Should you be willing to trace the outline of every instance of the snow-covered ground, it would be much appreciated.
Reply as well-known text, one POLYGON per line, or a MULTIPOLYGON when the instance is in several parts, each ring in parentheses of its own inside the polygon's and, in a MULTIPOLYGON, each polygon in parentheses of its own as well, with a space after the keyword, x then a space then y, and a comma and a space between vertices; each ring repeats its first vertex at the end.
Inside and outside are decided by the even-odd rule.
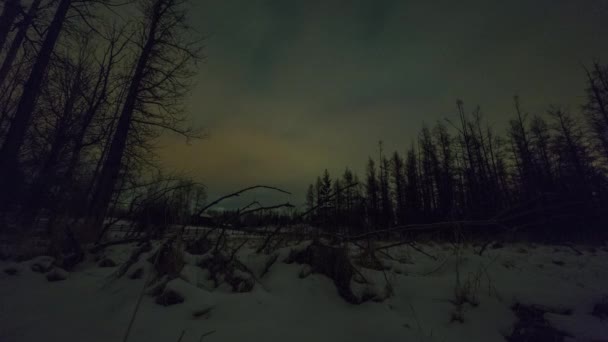
MULTIPOLYGON (((595 306, 608 296, 608 251, 607 247, 554 246, 523 244, 487 247, 482 256, 477 255, 479 247, 427 243, 417 245, 426 255, 407 245, 385 250, 391 256, 377 253, 386 271, 357 267, 370 284, 364 285, 380 298, 357 305, 347 303, 338 293, 333 281, 322 274, 308 274, 309 266, 284 262, 292 248, 285 247, 269 255, 254 253, 261 240, 252 239, 238 253, 239 258, 257 277, 252 292, 234 293, 225 284, 216 288, 207 280, 208 272, 197 266, 201 256, 186 254, 186 264, 180 277, 169 282, 166 287, 184 295, 184 302, 169 306, 156 305, 154 297, 145 295, 135 319, 129 341, 180 341, 350 341, 505 341, 505 336, 511 336, 519 320, 512 309, 516 303, 542 308, 544 323, 571 336, 564 340, 583 341, 608 341, 608 321, 591 314, 595 306), (276 254, 278 258, 266 274, 262 274, 267 261, 276 254)), ((152 272, 152 265, 146 261, 152 251, 143 255, 129 272, 139 267, 145 270, 142 278, 132 280, 127 276, 112 280, 117 267, 99 267, 91 255, 62 281, 48 282, 44 273, 32 272, 32 264, 43 261, 39 259, 18 263, 0 261, 0 341, 121 341, 128 325, 147 273, 152 272), (18 272, 15 276, 3 271, 12 268, 18 272)), ((103 256, 120 263, 127 261, 135 245, 108 247, 103 256)))

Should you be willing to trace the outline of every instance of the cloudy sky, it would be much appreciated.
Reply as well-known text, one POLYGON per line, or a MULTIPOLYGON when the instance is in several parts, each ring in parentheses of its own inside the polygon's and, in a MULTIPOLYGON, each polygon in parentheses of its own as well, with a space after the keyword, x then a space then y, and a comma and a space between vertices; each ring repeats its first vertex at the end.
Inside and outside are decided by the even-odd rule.
POLYGON ((206 62, 201 65, 188 105, 193 124, 204 127, 208 138, 187 145, 183 139, 169 135, 161 140, 161 160, 169 169, 189 175, 206 184, 210 198, 252 184, 277 185, 293 192, 292 196, 279 198, 261 193, 252 196, 267 203, 286 199, 298 204, 302 203, 306 187, 326 168, 333 174, 341 173, 347 165, 362 174, 368 155, 376 155, 378 140, 383 139, 386 149, 404 151, 415 137, 422 124, 455 117, 456 99, 462 98, 468 110, 480 104, 485 117, 497 128, 503 127, 512 113, 512 96, 518 93, 525 111, 542 114, 550 104, 561 104, 577 111, 584 96, 584 76, 582 65, 598 60, 608 64, 608 0, 422 1, 352 1, 312 0, 306 1, 196 0, 190 13, 193 26, 206 37, 205 46, 206 62))

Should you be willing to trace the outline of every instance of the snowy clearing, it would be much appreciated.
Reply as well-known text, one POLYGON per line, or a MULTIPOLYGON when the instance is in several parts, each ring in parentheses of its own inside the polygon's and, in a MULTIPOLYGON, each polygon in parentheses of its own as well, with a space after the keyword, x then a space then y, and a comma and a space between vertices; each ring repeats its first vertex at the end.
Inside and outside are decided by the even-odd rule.
MULTIPOLYGON (((236 294, 225 282, 215 288, 209 279, 209 271, 199 267, 204 256, 184 253, 185 264, 179 276, 166 284, 164 292, 175 292, 184 301, 173 305, 159 305, 152 295, 145 295, 134 322, 129 341, 179 341, 193 341, 497 341, 514 340, 532 326, 517 319, 522 315, 536 315, 536 326, 550 326, 553 333, 566 341, 608 341, 608 320, 600 314, 608 301, 608 249, 604 247, 577 247, 518 244, 504 246, 492 245, 479 257, 479 246, 456 247, 450 244, 423 244, 416 245, 424 254, 406 245, 386 250, 387 254, 378 254, 383 270, 360 267, 361 276, 367 283, 352 281, 353 292, 368 293, 371 299, 359 305, 350 304, 340 296, 332 280, 322 274, 312 273, 309 265, 284 262, 293 250, 302 250, 310 241, 282 248, 268 255, 254 252, 261 242, 251 239, 238 251, 238 258, 255 276, 253 290, 236 294)), ((147 260, 155 251, 144 252, 137 262, 128 269, 125 276, 114 280, 112 276, 132 253, 136 244, 111 246, 97 256, 92 255, 69 274, 53 268, 51 259, 40 258, 18 263, 0 261, 0 341, 121 341, 128 325, 144 281, 154 266, 147 260), (46 280, 52 272, 66 279, 46 280)))

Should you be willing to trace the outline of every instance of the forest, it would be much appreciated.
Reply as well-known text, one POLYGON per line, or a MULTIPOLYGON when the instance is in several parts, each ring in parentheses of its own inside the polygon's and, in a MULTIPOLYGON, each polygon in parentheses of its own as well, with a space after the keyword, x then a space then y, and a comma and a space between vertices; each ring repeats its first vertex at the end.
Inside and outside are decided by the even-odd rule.
POLYGON ((546 114, 529 115, 522 107, 517 96, 513 98, 513 114, 505 133, 496 132, 491 123, 484 121, 481 109, 477 107, 470 113, 466 113, 463 101, 457 100, 458 123, 448 120, 437 122, 433 127, 423 126, 418 136, 405 153, 396 152, 389 154, 383 151, 382 140, 378 145, 378 155, 368 160, 365 174, 362 179, 347 168, 342 175, 331 178, 327 170, 308 187, 306 202, 311 223, 323 228, 358 232, 395 227, 405 229, 437 223, 454 222, 452 226, 483 225, 486 231, 517 231, 523 236, 551 240, 583 238, 592 239, 605 236, 607 223, 608 109, 608 68, 597 63, 587 69, 586 104, 573 114, 557 106, 549 107, 546 114))
POLYGON ((170 215, 180 216, 203 195, 203 188, 188 179, 163 174, 155 160, 155 140, 166 130, 190 139, 202 137, 201 131, 190 126, 182 101, 190 88, 196 65, 202 59, 202 40, 186 23, 184 1, 139 1, 119 3, 111 1, 32 1, 27 8, 18 1, 6 1, 0 22, 0 47, 3 52, 0 76, 0 167, 2 228, 26 236, 42 230, 55 237, 55 248, 78 251, 80 243, 97 241, 107 228, 105 220, 113 210, 127 212, 133 217, 142 212, 143 205, 150 208, 171 196, 173 202, 182 201, 170 215))

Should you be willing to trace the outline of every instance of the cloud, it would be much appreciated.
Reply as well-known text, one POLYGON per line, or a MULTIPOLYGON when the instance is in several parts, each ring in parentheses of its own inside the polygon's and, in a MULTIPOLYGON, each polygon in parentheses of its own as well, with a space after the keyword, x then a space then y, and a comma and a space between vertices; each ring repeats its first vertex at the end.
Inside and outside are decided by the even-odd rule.
POLYGON ((200 31, 209 35, 206 51, 209 60, 202 67, 188 104, 194 123, 205 127, 210 134, 209 139, 185 147, 180 140, 164 139, 165 149, 160 153, 167 167, 187 171, 220 191, 254 183, 273 182, 293 188, 301 198, 307 185, 327 167, 334 175, 349 166, 362 173, 366 158, 377 153, 376 141, 383 138, 387 150, 404 150, 416 136, 423 122, 431 124, 446 117, 455 117, 455 99, 463 98, 468 109, 480 104, 487 119, 500 128, 512 112, 512 95, 519 94, 526 111, 540 113, 550 104, 570 104, 574 109, 582 101, 585 79, 579 64, 593 59, 608 60, 608 47, 604 42, 608 29, 604 22, 608 7, 602 0, 580 2, 555 0, 493 2, 489 1, 308 1, 304 2, 227 0, 222 1, 197 1, 192 12, 193 23, 200 31))

